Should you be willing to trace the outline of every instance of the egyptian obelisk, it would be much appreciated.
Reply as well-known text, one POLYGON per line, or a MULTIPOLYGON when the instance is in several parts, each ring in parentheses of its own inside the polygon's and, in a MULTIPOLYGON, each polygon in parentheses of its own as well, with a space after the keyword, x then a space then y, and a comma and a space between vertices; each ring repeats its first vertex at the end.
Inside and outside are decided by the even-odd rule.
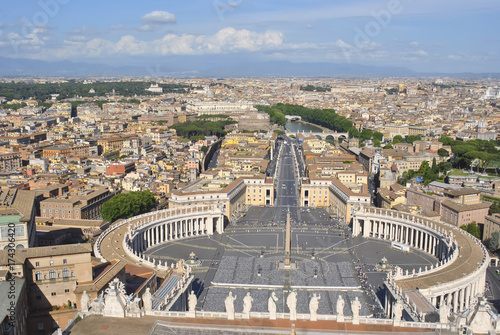
POLYGON ((291 248, 291 234, 290 217, 290 213, 288 210, 287 215, 286 224, 285 243, 285 259, 284 263, 285 267, 290 267, 290 262, 291 262, 290 258, 291 248))

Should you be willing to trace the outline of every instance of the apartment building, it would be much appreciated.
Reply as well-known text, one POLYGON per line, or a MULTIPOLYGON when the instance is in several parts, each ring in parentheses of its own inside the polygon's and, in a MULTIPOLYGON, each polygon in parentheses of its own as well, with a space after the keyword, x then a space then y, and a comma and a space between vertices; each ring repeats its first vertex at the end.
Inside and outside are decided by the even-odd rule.
POLYGON ((101 138, 97 139, 97 144, 99 149, 99 153, 104 153, 110 151, 116 150, 120 150, 123 146, 124 138, 120 137, 108 137, 106 138, 101 138))
POLYGON ((65 145, 60 145, 56 146, 45 147, 43 150, 43 158, 48 158, 56 156, 65 157, 86 157, 90 156, 90 145, 77 145, 73 146, 65 145))
POLYGON ((169 208, 209 204, 220 204, 226 216, 229 220, 233 220, 248 206, 272 206, 274 203, 274 187, 272 178, 246 177, 241 177, 229 183, 227 181, 219 179, 200 179, 188 187, 182 190, 172 190, 169 202, 169 208))
MULTIPOLYGON (((435 212, 439 213, 442 221, 452 224, 459 227, 474 222, 478 224, 484 224, 491 203, 480 201, 480 192, 473 189, 450 187, 443 190, 439 193, 430 192, 426 193, 416 187, 412 187, 407 190, 407 204, 410 205, 418 206, 424 214, 431 214, 435 212)), ((438 183, 434 182, 433 191, 442 183, 438 183)))
POLYGON ((110 199, 113 195, 108 189, 107 187, 100 187, 95 189, 86 190, 76 195, 70 196, 68 195, 61 198, 50 198, 40 202, 40 216, 43 217, 55 219, 63 219, 90 220, 99 219, 103 203, 110 199))
POLYGON ((34 246, 36 233, 35 219, 36 204, 41 197, 36 195, 34 191, 11 189, 0 189, 0 249, 5 249, 14 244, 14 248, 29 248, 34 246), (14 242, 11 241, 13 236, 14 242))
POLYGON ((128 163, 124 163, 110 164, 110 165, 106 167, 106 175, 115 175, 120 174, 124 175, 134 171, 136 170, 135 164, 134 162, 130 162, 128 163))
POLYGON ((0 171, 14 171, 22 167, 21 153, 17 152, 12 152, 14 153, 10 153, 0 154, 0 171))
POLYGON ((342 218, 347 222, 349 222, 356 207, 360 205, 370 206, 371 197, 368 191, 367 184, 359 185, 350 188, 345 185, 339 180, 335 178, 316 178, 312 177, 301 182, 300 201, 301 206, 308 207, 326 208, 331 212, 342 218))

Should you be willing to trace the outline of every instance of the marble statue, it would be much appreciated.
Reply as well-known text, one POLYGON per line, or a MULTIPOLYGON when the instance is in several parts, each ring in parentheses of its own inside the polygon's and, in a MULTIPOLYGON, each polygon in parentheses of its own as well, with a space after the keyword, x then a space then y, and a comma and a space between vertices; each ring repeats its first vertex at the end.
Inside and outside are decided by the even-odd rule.
POLYGON ((188 297, 188 308, 189 312, 194 312, 197 304, 197 298, 193 291, 192 290, 188 297))
POLYGON ((310 318, 311 321, 317 321, 317 311, 319 307, 319 301, 321 298, 321 296, 314 293, 312 298, 311 299, 309 304, 310 318))
POLYGON ((124 284, 120 282, 118 278, 115 278, 111 283, 110 281, 109 286, 105 291, 104 301, 103 316, 108 317, 125 317, 126 311, 126 300, 124 292, 124 284))
POLYGON ((393 306, 393 311, 394 325, 399 325, 400 322, 402 317, 403 307, 402 303, 399 301, 397 301, 393 306))
POLYGON ((89 297, 86 290, 85 289, 81 297, 81 310, 83 313, 87 313, 88 312, 89 304, 89 297))
POLYGON ((290 312, 290 320, 296 320, 296 316, 297 294, 295 291, 292 291, 288 296, 286 302, 290 312))
POLYGON ((337 317, 337 321, 339 322, 343 322, 344 320, 344 309, 345 303, 343 299, 342 295, 339 295, 336 306, 337 317))
POLYGON ((104 307, 104 300, 103 295, 104 297, 104 292, 101 292, 101 296, 94 299, 93 300, 91 304, 91 313, 94 314, 102 314, 102 311, 104 307))
POLYGON ((245 318, 249 318, 250 312, 252 307, 253 299, 250 294, 250 292, 248 292, 244 298, 243 301, 243 313, 245 318))
POLYGON ((227 314, 228 320, 234 320, 235 313, 234 308, 234 301, 236 300, 236 296, 233 297, 231 290, 225 300, 225 306, 227 314))
POLYGON ((277 301, 278 299, 275 292, 272 292, 272 293, 268 300, 268 310, 270 314, 270 319, 272 320, 276 320, 277 306, 277 301))
POLYGON ((353 316, 352 319, 352 323, 356 325, 359 324, 359 313, 361 308, 361 304, 357 296, 353 302, 351 302, 351 307, 353 316))
POLYGON ((151 312, 152 310, 152 294, 150 293, 150 289, 149 286, 143 294, 142 297, 144 310, 147 312, 151 312))
POLYGON ((444 301, 439 308, 440 322, 443 323, 448 323, 448 317, 450 313, 450 308, 444 301))

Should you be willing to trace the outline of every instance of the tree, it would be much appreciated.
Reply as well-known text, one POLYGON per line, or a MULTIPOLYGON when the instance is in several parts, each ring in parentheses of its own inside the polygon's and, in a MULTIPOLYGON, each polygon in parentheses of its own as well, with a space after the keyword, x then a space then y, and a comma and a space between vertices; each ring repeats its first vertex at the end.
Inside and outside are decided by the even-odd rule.
POLYGON ((383 139, 383 134, 380 132, 373 132, 373 139, 378 139, 376 140, 382 141, 383 139))
POLYGON ((460 226, 461 229, 466 231, 472 235, 473 236, 479 239, 480 237, 480 232, 479 227, 475 221, 473 221, 469 224, 460 226))
POLYGON ((376 139, 373 139, 373 143, 374 147, 381 147, 381 145, 380 140, 376 139))
POLYGON ((473 221, 468 225, 467 230, 471 235, 477 238, 480 238, 480 231, 479 227, 475 221, 473 221))
POLYGON ((406 140, 407 143, 412 144, 413 144, 413 142, 421 140, 421 136, 419 135, 409 135, 406 140))
POLYGON ((440 157, 449 157, 449 153, 448 150, 444 149, 445 148, 441 148, 437 150, 439 151, 437 152, 440 157))
POLYGON ((204 153, 206 153, 208 151, 208 147, 206 146, 202 146, 200 150, 204 153))
POLYGON ((128 194, 123 193, 115 195, 109 200, 103 204, 101 212, 103 219, 112 222, 120 218, 129 218, 144 213, 149 212, 156 204, 156 200, 153 193, 149 191, 141 191, 126 193, 128 194))
POLYGON ((498 231, 496 231, 492 233, 492 236, 490 240, 489 239, 488 248, 489 250, 494 253, 499 247, 500 232, 498 231))
POLYGON ((430 169, 429 162, 427 161, 423 161, 421 164, 419 171, 420 174, 424 174, 430 169))
POLYGON ((402 143, 404 142, 404 140, 402 136, 401 135, 398 135, 394 136, 394 137, 392 141, 393 144, 402 143))
POLYGON ((439 139, 439 142, 443 143, 443 145, 447 145, 451 146, 454 145, 455 141, 450 137, 446 135, 442 135, 439 139))
POLYGON ((391 143, 388 143, 382 148, 387 149, 393 149, 393 147, 391 143))
POLYGON ((436 158, 434 157, 432 162, 431 169, 433 172, 437 172, 438 171, 437 168, 436 158))
POLYGON ((363 141, 367 140, 372 138, 373 134, 373 131, 369 129, 363 129, 360 135, 360 140, 363 141))

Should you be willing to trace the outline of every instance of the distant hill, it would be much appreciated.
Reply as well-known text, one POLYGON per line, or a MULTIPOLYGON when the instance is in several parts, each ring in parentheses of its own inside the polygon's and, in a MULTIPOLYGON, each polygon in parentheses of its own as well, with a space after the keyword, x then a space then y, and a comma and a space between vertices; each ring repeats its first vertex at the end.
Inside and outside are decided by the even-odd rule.
POLYGON ((322 62, 318 63, 294 63, 287 61, 240 61, 233 59, 218 59, 213 57, 208 61, 189 59, 189 57, 168 59, 155 59, 145 64, 154 64, 154 66, 145 65, 141 66, 134 65, 126 66, 110 66, 102 64, 93 64, 84 62, 58 61, 53 62, 27 59, 17 59, 0 57, 0 76, 66 76, 70 77, 107 75, 112 76, 147 76, 158 77, 162 76, 183 77, 254 77, 277 76, 289 77, 293 76, 302 77, 397 77, 440 76, 474 78, 500 78, 500 73, 458 73, 454 74, 438 73, 418 73, 403 67, 383 66, 370 66, 355 64, 343 64, 322 62))

